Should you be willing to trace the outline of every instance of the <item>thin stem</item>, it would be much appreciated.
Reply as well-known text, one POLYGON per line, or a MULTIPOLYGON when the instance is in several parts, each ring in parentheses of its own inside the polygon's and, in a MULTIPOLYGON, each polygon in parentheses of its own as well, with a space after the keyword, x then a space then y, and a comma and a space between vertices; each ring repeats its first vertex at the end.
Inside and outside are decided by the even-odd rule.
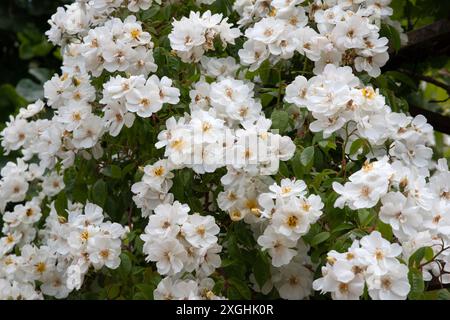
POLYGON ((429 264, 433 262, 435 262, 435 261, 439 256, 440 255, 447 250, 450 249, 450 245, 449 247, 446 247, 442 246, 442 248, 431 260, 421 264, 420 266, 419 264, 419 269, 420 269, 429 264))

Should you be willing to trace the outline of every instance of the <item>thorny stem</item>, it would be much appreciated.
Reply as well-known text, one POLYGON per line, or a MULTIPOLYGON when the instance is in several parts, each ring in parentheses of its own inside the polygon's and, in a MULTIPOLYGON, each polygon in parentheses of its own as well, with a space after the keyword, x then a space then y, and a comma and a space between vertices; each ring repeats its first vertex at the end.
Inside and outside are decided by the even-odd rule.
POLYGON ((342 146, 342 150, 341 169, 341 174, 343 174, 345 180, 346 176, 346 160, 345 158, 346 148, 348 141, 349 137, 348 130, 348 123, 346 123, 345 128, 346 137, 344 142, 342 146))
POLYGON ((434 256, 431 260, 426 262, 419 265, 419 269, 421 269, 425 266, 433 262, 444 252, 449 249, 450 249, 450 246, 446 247, 445 248, 443 244, 441 246, 442 248, 438 253, 434 255, 434 256))

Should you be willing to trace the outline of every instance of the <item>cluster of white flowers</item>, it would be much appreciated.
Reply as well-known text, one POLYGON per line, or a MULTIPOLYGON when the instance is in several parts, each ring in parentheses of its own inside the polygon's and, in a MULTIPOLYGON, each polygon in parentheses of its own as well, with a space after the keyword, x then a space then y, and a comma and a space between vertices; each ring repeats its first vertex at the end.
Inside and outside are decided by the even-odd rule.
MULTIPOLYGON (((267 250, 272 259, 271 276, 263 288, 257 290, 266 294, 270 292, 275 285, 281 297, 285 299, 303 299, 311 294, 311 287, 313 276, 311 262, 307 253, 309 249, 300 238, 307 233, 311 224, 320 217, 323 204, 318 196, 312 195, 306 198, 306 186, 303 181, 283 179, 279 185, 275 183, 269 186, 269 181, 248 178, 238 183, 234 182, 230 184, 236 188, 226 187, 226 191, 220 194, 218 200, 222 210, 229 210, 231 218, 236 221, 243 219, 247 222, 251 223, 255 238, 263 250, 267 250)), ((224 177, 222 181, 229 180, 229 177, 224 177)))
POLYGON ((382 19, 386 20, 392 13, 392 9, 388 6, 391 1, 374 1, 370 0, 352 1, 345 0, 315 1, 307 7, 302 7, 303 0, 286 1, 282 0, 266 1, 260 0, 256 1, 240 0, 235 2, 234 8, 241 16, 240 24, 245 25, 254 24, 246 30, 245 35, 248 39, 239 53, 242 65, 250 65, 250 70, 255 70, 268 58, 273 64, 282 59, 291 59, 296 51, 315 63, 314 73, 320 74, 326 64, 355 66, 357 71, 366 71, 370 76, 377 77, 380 73, 380 69, 388 60, 388 39, 379 36, 380 27, 376 24, 382 19), (313 23, 317 30, 307 25, 313 23))
POLYGON ((363 165, 362 169, 351 175, 344 186, 336 182, 333 183, 333 188, 340 196, 335 203, 335 207, 343 208, 346 203, 350 209, 355 210, 374 207, 380 200, 380 198, 388 192, 389 182, 394 172, 394 171, 388 162, 388 158, 386 157, 382 159, 371 163, 367 162, 363 165))
POLYGON ((300 237, 296 246, 297 253, 288 264, 278 267, 272 266, 270 270, 270 276, 261 288, 252 273, 250 280, 253 284, 253 289, 257 292, 267 295, 275 288, 276 288, 281 298, 291 300, 301 300, 306 298, 312 294, 312 285, 314 277, 314 269, 317 267, 313 265, 308 254, 309 248, 300 237))
POLYGON ((194 62, 198 62, 205 52, 215 49, 214 42, 217 38, 221 41, 223 48, 230 44, 235 44, 235 39, 239 37, 242 33, 236 28, 232 28, 232 25, 228 23, 228 18, 223 18, 223 14, 213 14, 208 10, 202 14, 199 12, 191 12, 189 17, 184 17, 180 20, 174 20, 172 24, 173 28, 169 36, 170 43, 172 48, 181 59, 185 63, 194 62))
POLYGON ((333 299, 344 300, 357 300, 363 295, 365 284, 367 285, 369 296, 374 300, 405 300, 410 290, 410 285, 408 281, 408 267, 397 260, 402 251, 402 247, 397 244, 392 244, 388 241, 384 239, 377 230, 359 240, 355 240, 352 245, 346 253, 339 253, 335 251, 331 251, 328 253, 326 266, 322 267, 322 273, 323 277, 314 281, 313 286, 315 290, 319 290, 323 293, 330 292, 333 299))
POLYGON ((86 35, 89 28, 94 26, 102 22, 106 19, 106 15, 96 12, 95 8, 89 5, 84 0, 79 0, 64 7, 58 7, 57 12, 53 14, 50 20, 48 21, 51 27, 46 33, 49 41, 56 45, 64 46, 66 44, 72 41, 78 37, 82 37, 86 35))
POLYGON ((53 44, 63 46, 71 42, 75 42, 79 39, 87 35, 89 30, 105 22, 111 14, 118 9, 126 7, 129 11, 134 13, 143 10, 149 9, 153 2, 161 4, 161 0, 83 0, 76 0, 74 3, 58 8, 56 13, 48 21, 51 27, 46 33, 47 37, 53 44))
POLYGON ((26 174, 28 166, 22 159, 18 159, 17 164, 12 162, 8 162, 2 169, 0 173, 2 177, 0 181, 0 212, 4 212, 5 209, 8 202, 20 202, 25 200, 26 194, 29 188, 29 183, 30 177, 26 174))
POLYGON ((255 123, 262 115, 262 107, 259 101, 254 98, 254 84, 250 82, 236 79, 229 77, 223 77, 210 84, 204 81, 200 81, 194 84, 194 88, 190 92, 191 103, 190 106, 191 111, 194 112, 199 110, 208 111, 223 122, 229 127, 234 128, 239 124, 255 123))
POLYGON ((151 40, 151 35, 147 32, 143 31, 141 22, 137 21, 135 16, 131 15, 123 21, 117 18, 113 18, 106 21, 103 25, 90 30, 87 36, 83 38, 83 42, 80 44, 73 45, 80 55, 84 58, 85 68, 95 76, 100 76, 104 69, 110 72, 119 71, 126 72, 137 75, 138 74, 147 75, 151 72, 155 72, 158 67, 154 64, 153 51, 153 43, 151 40))
POLYGON ((154 209, 161 204, 172 203, 174 200, 173 194, 168 192, 173 185, 172 179, 175 175, 171 172, 172 168, 170 162, 164 159, 156 162, 152 165, 148 165, 143 168, 144 174, 141 181, 134 184, 131 189, 134 194, 133 200, 138 208, 141 209, 141 213, 143 217, 149 216, 154 209))
POLYGON ((134 117, 130 112, 135 113, 141 117, 146 118, 162 109, 164 103, 173 104, 178 104, 180 93, 179 89, 172 86, 172 80, 166 77, 160 79, 154 74, 147 79, 142 75, 138 76, 132 76, 125 78, 121 76, 111 77, 109 81, 104 84, 103 97, 99 102, 105 104, 104 112, 105 112, 106 123, 110 125, 110 134, 114 136, 118 135, 124 123, 127 127, 131 127, 134 121, 134 117))
MULTIPOLYGON (((196 280, 207 279, 221 264, 220 252, 222 248, 217 242, 220 229, 212 216, 202 216, 197 213, 189 215, 190 207, 176 201, 172 204, 162 204, 156 207, 153 214, 149 218, 149 222, 145 229, 145 233, 140 236, 144 243, 143 250, 147 261, 155 262, 159 274, 168 276, 155 292, 170 290, 179 286, 178 278, 186 272, 195 272, 196 280)), ((196 281, 194 287, 189 284, 190 295, 196 295, 198 291, 196 281)), ((167 292, 159 295, 168 296, 167 292)), ((179 294, 185 294, 185 292, 180 292, 179 294)), ((208 291, 212 289, 211 285, 208 291)), ((177 295, 169 295, 175 297, 177 295)))
MULTIPOLYGON (((232 219, 239 220, 244 212, 247 222, 251 223, 255 238, 263 250, 267 250, 271 258, 272 269, 269 279, 262 289, 255 285, 255 289, 267 295, 275 285, 282 299, 304 299, 312 293, 313 270, 311 261, 308 255, 309 247, 305 245, 301 237, 309 232, 310 226, 318 220, 322 214, 323 204, 320 197, 315 195, 307 196, 306 186, 304 182, 299 180, 282 179, 280 184, 274 183, 267 188, 266 184, 261 184, 260 190, 265 188, 267 192, 254 192, 258 197, 258 201, 246 201, 246 208, 251 214, 247 215, 245 210, 239 211, 236 206, 231 210, 232 219)), ((229 190, 225 194, 229 198, 233 193, 229 190)))
MULTIPOLYGON (((204 56, 200 59, 202 73, 206 76, 214 79, 221 80, 228 77, 233 78, 237 76, 237 72, 240 66, 233 57, 219 58, 211 58, 204 56)), ((207 83, 203 82, 198 83, 203 85, 206 91, 208 91, 209 87, 207 83)))
MULTIPOLYGON (((209 83, 203 80, 194 84, 190 93, 191 101, 190 108, 192 113, 176 120, 173 116, 166 123, 166 129, 159 134, 156 146, 160 148, 165 147, 166 158, 143 168, 144 175, 141 181, 133 185, 134 200, 144 216, 148 216, 153 210, 157 213, 149 218, 168 225, 162 218, 161 212, 169 212, 174 198, 169 191, 173 184, 172 179, 174 175, 171 171, 187 167, 199 174, 216 171, 219 167, 227 167, 228 173, 221 179, 226 191, 219 193, 218 202, 221 209, 228 212, 232 220, 237 221, 245 218, 249 224, 263 221, 257 199, 260 194, 267 191, 272 179, 267 176, 277 173, 280 161, 286 161, 293 157, 295 146, 290 138, 270 132, 271 121, 263 116, 261 103, 253 98, 253 84, 232 78, 228 72, 233 73, 236 69, 232 60, 204 59, 201 64, 206 65, 203 61, 214 61, 216 65, 204 67, 206 75, 217 78, 216 82, 209 83)), ((303 298, 311 293, 312 271, 304 268, 299 272, 294 270, 295 265, 293 261, 291 266, 283 266, 284 272, 275 271, 276 285, 281 288, 290 278, 285 276, 289 269, 293 277, 299 277, 306 291, 300 297, 294 287, 283 288, 284 296, 292 298, 303 298), (308 279, 302 276, 307 273, 308 279)), ((155 248, 148 245, 144 249, 151 261, 159 261, 165 252, 154 256, 161 246, 160 241, 154 243, 155 248)), ((181 246, 176 250, 175 245, 179 240, 166 241, 168 249, 178 251, 182 257, 186 250, 181 246)), ((163 274, 180 272, 181 268, 174 271, 165 265, 166 270, 158 270, 163 274)), ((142 239, 149 241, 150 223, 142 239)), ((297 200, 303 201, 306 209, 309 200, 300 196, 297 200)), ((177 228, 183 231, 182 220, 177 228)), ((171 279, 170 288, 177 287, 171 279)), ((185 263, 174 267, 186 268, 185 263)), ((165 240, 169 236, 164 232, 165 240)), ((175 202, 173 206, 181 206, 175 202)), ((165 296, 172 296, 166 292, 165 296)))
POLYGON ((432 128, 420 114, 414 119, 402 113, 396 113, 391 111, 390 107, 386 105, 385 98, 379 93, 378 89, 364 86, 358 78, 354 76, 350 67, 338 67, 328 64, 320 75, 314 76, 308 80, 302 76, 298 76, 286 89, 285 101, 301 108, 307 108, 316 120, 310 124, 310 130, 314 132, 323 132, 324 137, 328 137, 335 132, 345 139, 349 139, 346 152, 350 151, 351 143, 359 137, 367 139, 376 152, 371 156, 386 154, 384 143, 389 139, 395 141, 390 152, 393 157, 411 159, 412 162, 423 163, 428 163, 431 157, 432 151, 426 144, 433 144, 432 128))
POLYGON ((262 235, 258 239, 258 244, 265 250, 267 250, 272 258, 272 266, 279 267, 288 264, 297 253, 293 248, 295 248, 300 237, 308 233, 311 225, 319 219, 323 212, 321 211, 324 205, 320 197, 315 195, 306 196, 306 184, 300 180, 283 179, 279 185, 276 183, 269 187, 270 192, 259 195, 259 203, 262 208, 261 216, 270 220, 269 224, 262 235))
MULTIPOLYGON (((337 67, 333 65, 327 65, 322 73, 308 80, 300 75, 287 87, 285 100, 299 107, 307 108, 316 120, 309 125, 312 132, 323 132, 325 137, 335 133, 348 141, 346 152, 350 154, 350 145, 358 138, 365 138, 371 146, 371 151, 366 157, 377 159, 371 162, 367 161, 360 170, 350 176, 344 186, 334 181, 333 188, 339 195, 334 206, 342 208, 346 205, 353 210, 374 208, 381 203, 380 218, 383 222, 390 224, 400 243, 417 249, 421 247, 411 243, 417 236, 422 246, 433 246, 435 253, 448 246, 450 230, 446 224, 450 216, 448 193, 448 182, 444 181, 448 175, 448 166, 444 159, 439 160, 435 174, 430 178, 430 170, 435 167, 432 161, 432 149, 427 146, 434 144, 433 129, 421 115, 414 118, 401 113, 395 113, 386 105, 384 97, 371 87, 364 87, 348 67, 337 67), (389 149, 384 146, 389 143, 389 149)), ((435 262, 424 267, 424 279, 431 280, 433 275, 439 277, 441 282, 450 281, 441 271, 447 269, 448 253, 445 249, 435 262)), ((406 259, 412 254, 411 249, 406 259)))
POLYGON ((253 176, 231 169, 221 180, 225 190, 218 195, 218 204, 221 209, 228 212, 233 221, 242 220, 250 224, 255 238, 263 250, 267 250, 272 259, 272 265, 271 274, 266 284, 261 289, 254 280, 256 290, 268 294, 275 285, 281 297, 285 299, 303 299, 311 295, 313 276, 312 264, 308 255, 308 248, 300 237, 309 231, 310 225, 316 222, 322 214, 323 204, 319 196, 314 195, 306 196, 306 186, 303 181, 297 180, 283 179, 279 185, 273 182, 272 178, 261 176, 253 176))
POLYGON ((210 278, 204 278, 200 280, 198 278, 194 279, 181 279, 177 277, 165 277, 158 285, 158 286, 154 292, 154 299, 157 300, 223 300, 224 298, 216 295, 212 292, 215 282, 210 278))
POLYGON ((22 205, 16 205, 13 211, 8 211, 3 214, 3 225, 2 232, 5 236, 0 239, 0 259, 6 254, 12 251, 16 246, 21 247, 32 242, 35 238, 36 234, 36 230, 34 224, 40 221, 42 214, 40 206, 41 202, 39 198, 36 197, 22 205))
MULTIPOLYGON (((167 120, 166 129, 159 134, 157 148, 165 147, 165 154, 167 161, 159 162, 145 168, 143 180, 133 185, 132 191, 136 194, 134 200, 138 207, 142 209, 145 216, 159 204, 173 201, 172 195, 167 193, 172 185, 170 170, 190 168, 199 174, 210 173, 222 167, 227 167, 230 177, 236 173, 239 179, 250 179, 275 174, 278 170, 280 161, 287 161, 294 155, 295 147, 292 140, 288 137, 270 132, 271 121, 263 116, 261 110, 261 104, 253 98, 253 84, 225 76, 222 80, 209 84, 203 80, 194 84, 194 89, 190 91, 191 102, 190 107, 192 113, 177 120, 173 117, 167 120)), ((242 181, 233 184, 230 188, 244 185, 242 181)), ((230 208, 234 205, 226 204, 220 208, 225 210, 230 208)), ((246 187, 246 193, 253 188, 246 187)), ((230 210, 230 215, 237 210, 230 210)), ((240 214, 240 218, 244 218, 244 214, 240 214)))
POLYGON ((33 188, 40 191, 34 199, 33 202, 39 206, 42 199, 46 196, 52 197, 59 193, 65 186, 62 176, 55 171, 44 175, 45 166, 43 167, 34 163, 30 164, 26 163, 22 158, 18 158, 17 163, 9 162, 1 169, 0 173, 1 177, 0 184, 0 212, 3 214, 8 203, 19 203, 26 200, 27 192, 33 188))
POLYGON ((385 159, 364 165, 362 170, 352 175, 344 186, 334 183, 333 188, 341 195, 336 202, 336 206, 343 207, 346 202, 351 209, 371 208, 380 203, 379 216, 380 220, 390 225, 394 234, 401 244, 410 249, 404 252, 404 258, 408 259, 416 249, 427 246, 432 247, 436 257, 436 261, 425 266, 422 270, 425 280, 431 280, 433 276, 438 277, 442 283, 450 283, 450 278, 441 272, 450 268, 448 264, 450 252, 446 249, 450 244, 450 208, 449 185, 448 180, 450 176, 446 159, 439 159, 435 173, 430 177, 429 171, 423 168, 418 168, 397 160, 390 164, 385 159))
MULTIPOLYGON (((179 90, 172 87, 172 81, 164 76, 161 80, 155 76, 146 77, 157 69, 153 59, 152 50, 153 44, 150 39, 150 34, 143 31, 141 23, 136 21, 136 17, 130 16, 123 21, 117 18, 99 21, 93 29, 91 24, 78 24, 79 30, 69 32, 83 38, 81 42, 75 39, 64 47, 62 75, 56 75, 44 84, 45 104, 41 99, 20 110, 16 118, 12 117, 0 134, 2 140, 1 144, 6 154, 19 150, 24 156, 17 160, 17 164, 9 163, 2 171, 0 203, 1 212, 9 202, 20 202, 24 200, 30 183, 37 185, 49 197, 55 196, 65 187, 62 178, 63 171, 74 164, 75 156, 79 154, 88 159, 93 157, 97 159, 104 155, 99 141, 107 130, 113 136, 118 136, 123 126, 132 127, 135 113, 146 118, 161 108, 163 103, 178 103, 179 90), (96 108, 97 91, 91 83, 93 77, 100 75, 103 70, 111 71, 126 71, 130 78, 114 77, 104 84, 103 98, 99 101, 106 104, 101 115, 96 108), (52 119, 36 119, 40 112, 44 112, 46 105, 55 111, 52 119), (46 173, 46 169, 53 170, 57 164, 61 164, 62 171, 46 173), (38 164, 34 163, 35 155, 39 160, 38 164)), ((90 5, 80 1, 70 6, 70 12, 78 10, 80 15, 90 8, 101 8, 100 1, 91 1, 90 5)), ((145 5, 144 3, 135 1, 135 5, 145 5)), ((102 6, 109 6, 105 1, 102 6)))
MULTIPOLYGON (((40 247, 29 243, 34 237, 25 242, 20 241, 24 234, 16 232, 8 235, 6 244, 12 243, 20 246, 20 255, 12 254, 6 254, 2 251, 0 255, 0 299, 42 299, 43 295, 52 296, 59 299, 67 297, 71 291, 80 289, 85 277, 91 266, 97 270, 105 266, 115 270, 120 264, 121 240, 128 231, 118 223, 104 222, 103 210, 99 207, 89 203, 84 207, 80 204, 74 204, 68 203, 68 219, 57 214, 53 203, 49 214, 45 221, 45 228, 39 231, 40 247), (41 283, 38 289, 36 282, 41 283)), ((38 221, 41 215, 40 207, 32 201, 23 206, 17 205, 13 213, 5 213, 7 225, 13 228, 25 224, 32 224, 38 221)))
POLYGON ((220 192, 217 198, 217 202, 220 209, 228 213, 232 221, 238 221, 242 220, 251 224, 260 221, 261 214, 258 202, 258 196, 268 190, 268 186, 274 182, 270 177, 264 176, 255 176, 248 174, 243 174, 242 172, 232 168, 228 168, 227 174, 221 178, 221 182, 224 187, 224 191, 220 192))

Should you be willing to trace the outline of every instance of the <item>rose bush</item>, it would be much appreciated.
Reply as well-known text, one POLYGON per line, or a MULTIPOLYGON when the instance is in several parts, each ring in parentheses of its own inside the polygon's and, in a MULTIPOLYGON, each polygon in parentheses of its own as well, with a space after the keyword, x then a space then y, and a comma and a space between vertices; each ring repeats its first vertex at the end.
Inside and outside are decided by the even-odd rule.
POLYGON ((173 299, 302 299, 328 297, 335 299, 393 299, 449 297, 448 290, 425 290, 425 283, 450 284, 450 175, 446 159, 433 156, 435 132, 424 116, 410 117, 405 110, 406 99, 394 94, 412 83, 407 76, 393 72, 382 74, 382 68, 389 60, 389 40, 394 51, 408 42, 399 22, 392 20, 391 0, 319 0, 227 1, 80 0, 59 9, 50 19, 49 41, 61 48, 62 70, 44 84, 44 98, 27 106, 11 117, 0 135, 5 154, 17 155, 16 161, 9 162, 1 169, 0 198, 3 225, 0 243, 0 299, 82 298, 173 299))

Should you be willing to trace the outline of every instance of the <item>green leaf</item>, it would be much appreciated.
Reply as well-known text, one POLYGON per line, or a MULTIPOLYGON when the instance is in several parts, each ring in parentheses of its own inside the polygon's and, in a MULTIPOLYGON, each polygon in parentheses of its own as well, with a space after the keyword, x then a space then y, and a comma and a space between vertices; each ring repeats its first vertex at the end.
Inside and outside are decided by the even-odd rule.
POLYGON ((153 292, 155 288, 155 286, 151 284, 136 284, 136 287, 139 291, 140 296, 138 296, 138 299, 134 298, 137 300, 152 300, 153 298, 153 292))
POLYGON ((409 267, 418 267, 423 259, 425 254, 425 252, 424 247, 422 247, 418 249, 410 256, 409 261, 408 263, 409 267))
POLYGON ((392 48, 397 52, 401 47, 401 41, 399 32, 392 26, 391 25, 383 24, 381 28, 380 35, 383 36, 387 37, 392 48))
POLYGON ((0 86, 0 95, 3 99, 0 99, 0 123, 5 122, 8 118, 9 114, 15 113, 19 108, 27 105, 27 101, 17 93, 15 88, 9 84, 5 84, 0 86))
POLYGON ((425 260, 428 262, 432 261, 434 257, 434 252, 432 248, 430 247, 425 247, 425 251, 424 256, 425 260))
POLYGON ((261 103, 263 107, 263 108, 269 106, 270 103, 274 100, 275 96, 272 91, 268 93, 265 93, 261 94, 260 99, 261 99, 261 103))
POLYGON ((301 159, 300 161, 301 156, 301 152, 297 152, 292 160, 291 159, 292 168, 296 178, 301 179, 303 178, 304 173, 304 169, 302 165, 301 164, 301 159))
POLYGON ((44 91, 42 85, 40 85, 29 79, 24 79, 20 80, 16 87, 16 92, 29 102, 33 102, 44 97, 44 91))
POLYGON ((410 269, 408 276, 409 281, 411 286, 411 289, 409 295, 408 294, 409 299, 413 300, 417 300, 421 299, 422 296, 424 291, 425 286, 424 283, 422 273, 421 271, 413 268, 414 269, 410 269))
POLYGON ((242 300, 242 296, 238 290, 233 286, 229 286, 227 289, 227 293, 226 295, 229 300, 242 300))
POLYGON ((442 290, 438 290, 438 294, 437 299, 440 300, 450 300, 450 291, 447 289, 440 289, 442 290))
POLYGON ((326 241, 330 237, 330 233, 328 232, 322 232, 315 235, 310 242, 311 245, 314 246, 315 246, 321 243, 326 241))
POLYGON ((406 85, 411 89, 413 90, 417 90, 417 86, 414 80, 412 79, 407 75, 398 71, 389 71, 385 73, 385 75, 394 79, 406 85))
POLYGON ((138 292, 133 296, 133 300, 151 300, 142 292, 138 292))
POLYGON ((17 33, 17 37, 20 43, 19 50, 19 55, 20 59, 27 60, 31 59, 35 57, 43 57, 50 53, 53 48, 53 45, 49 43, 44 35, 39 32, 36 28, 26 27, 25 29, 17 33))
POLYGON ((114 299, 118 297, 120 293, 120 284, 114 284, 109 287, 107 287, 107 298, 110 299, 114 299))
POLYGON ((284 133, 288 126, 289 120, 289 116, 287 112, 282 110, 274 110, 272 113, 271 117, 272 123, 272 128, 274 129, 278 129, 280 134, 284 133))
POLYGON ((123 168, 122 172, 122 176, 126 176, 126 175, 134 170, 136 166, 134 163, 131 163, 129 164, 123 168))
POLYGON ((289 177, 290 175, 289 170, 285 162, 280 162, 279 165, 279 173, 283 175, 285 177, 289 177))
POLYGON ((132 268, 132 263, 129 256, 125 253, 123 253, 120 255, 121 263, 119 268, 119 272, 123 275, 121 276, 125 276, 129 274, 132 268))
POLYGON ((392 227, 388 224, 383 223, 381 220, 378 220, 377 223, 376 230, 380 232, 383 238, 389 241, 392 241, 393 237, 393 234, 392 227))
POLYGON ((396 52, 401 49, 401 40, 399 32, 393 26, 389 26, 391 35, 390 41, 391 40, 393 47, 396 52))
POLYGON ((253 265, 253 272, 256 280, 261 289, 262 288, 270 276, 270 264, 267 257, 264 252, 258 251, 255 261, 253 265))
POLYGON ((234 264, 237 263, 236 260, 226 259, 222 259, 221 266, 221 268, 224 268, 234 264))
POLYGON ((167 5, 162 9, 163 15, 165 20, 170 21, 172 16, 172 5, 167 5))
POLYGON ((160 7, 155 5, 153 6, 152 6, 147 10, 143 12, 141 17, 141 21, 145 22, 145 21, 149 20, 157 14, 159 13, 160 9, 160 7))
POLYGON ((426 262, 430 262, 434 257, 434 253, 432 248, 430 247, 422 247, 418 249, 410 256, 408 263, 409 267, 412 267, 419 268, 419 267, 424 259, 425 259, 426 262))
POLYGON ((351 145, 349 154, 352 155, 356 154, 365 144, 366 142, 366 140, 362 138, 359 138, 354 141, 353 142, 351 145))
POLYGON ((67 198, 65 192, 60 192, 57 197, 55 201, 55 208, 59 216, 67 217, 66 208, 67 210, 67 198))
POLYGON ((269 79, 271 68, 270 62, 267 60, 260 65, 258 72, 263 83, 268 83, 269 81, 269 79))
POLYGON ((51 73, 49 69, 43 68, 30 68, 29 71, 29 73, 35 77, 41 84, 43 84, 48 80, 50 79, 52 74, 51 73))
POLYGON ((236 278, 230 278, 228 281, 231 286, 236 289, 239 294, 243 299, 250 300, 251 298, 251 292, 248 285, 244 282, 236 278))
POLYGON ((225 281, 221 278, 219 278, 219 279, 215 281, 215 284, 212 290, 215 294, 220 295, 222 295, 221 294, 223 290, 225 285, 225 281))
POLYGON ((358 218, 361 226, 363 227, 368 226, 375 217, 375 216, 370 210, 366 209, 359 209, 358 212, 358 218))
POLYGON ((313 161, 314 157, 314 148, 313 146, 309 146, 302 151, 300 158, 300 160, 303 166, 308 166, 313 161))
POLYGON ((102 170, 102 174, 108 177, 115 179, 121 179, 122 175, 122 171, 120 167, 116 165, 112 165, 107 167, 102 170))
POLYGON ((107 197, 107 188, 106 183, 102 180, 98 180, 93 186, 91 191, 92 193, 92 198, 94 203, 102 207, 103 207, 106 201, 107 197))
POLYGON ((332 233, 335 233, 347 230, 353 229, 355 226, 349 223, 343 223, 339 225, 331 230, 332 233))

